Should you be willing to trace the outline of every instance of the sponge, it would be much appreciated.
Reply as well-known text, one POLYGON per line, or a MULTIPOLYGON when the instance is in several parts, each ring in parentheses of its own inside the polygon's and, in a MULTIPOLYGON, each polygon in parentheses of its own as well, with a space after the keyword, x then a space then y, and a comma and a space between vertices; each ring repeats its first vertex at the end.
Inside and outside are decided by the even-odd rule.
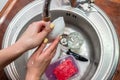
POLYGON ((63 17, 59 17, 52 22, 55 26, 53 30, 52 30, 48 36, 49 41, 53 41, 56 37, 63 34, 64 32, 65 25, 64 18, 63 17))

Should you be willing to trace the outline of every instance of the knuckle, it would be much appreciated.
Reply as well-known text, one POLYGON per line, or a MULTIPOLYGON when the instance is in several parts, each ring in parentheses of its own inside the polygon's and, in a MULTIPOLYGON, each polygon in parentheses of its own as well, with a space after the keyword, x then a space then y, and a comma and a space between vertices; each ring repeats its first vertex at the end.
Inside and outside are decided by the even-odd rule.
POLYGON ((51 32, 51 29, 49 28, 45 28, 45 30, 47 33, 51 32))
POLYGON ((39 26, 38 22, 34 22, 33 21, 32 26, 39 26))
POLYGON ((45 58, 44 57, 44 62, 48 62, 52 60, 50 59, 52 59, 50 55, 48 56, 45 58))
POLYGON ((41 22, 40 20, 40 23, 44 23, 46 22, 42 20, 41 22))
POLYGON ((36 22, 33 22, 32 25, 36 25, 36 22))
POLYGON ((45 59, 44 62, 49 62, 50 61, 49 57, 48 59, 45 59))

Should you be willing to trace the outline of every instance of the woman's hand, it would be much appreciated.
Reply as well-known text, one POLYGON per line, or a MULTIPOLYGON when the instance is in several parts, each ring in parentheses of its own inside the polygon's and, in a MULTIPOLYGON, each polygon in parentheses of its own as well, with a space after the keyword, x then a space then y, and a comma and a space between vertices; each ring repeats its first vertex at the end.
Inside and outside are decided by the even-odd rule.
POLYGON ((41 45, 36 51, 30 58, 27 64, 27 71, 26 80, 40 80, 40 78, 46 69, 54 55, 55 55, 55 53, 58 43, 60 39, 60 37, 57 37, 54 41, 48 48, 44 50, 44 49, 46 45, 48 40, 46 38, 44 41, 41 45))
POLYGON ((52 29, 53 29, 54 25, 43 21, 37 21, 39 22, 35 22, 30 25, 26 30, 18 41, 14 44, 13 44, 7 48, 5 48, 1 50, 0 51, 0 70, 4 68, 5 66, 9 64, 20 56, 26 51, 37 46, 39 46, 44 39, 52 29))
POLYGON ((22 46, 25 50, 28 50, 36 47, 39 46, 44 39, 48 34, 50 31, 51 33, 51 31, 54 27, 54 25, 52 24, 49 23, 51 22, 37 21, 39 22, 35 22, 30 25, 26 30, 21 37, 17 42, 18 44, 22 46))

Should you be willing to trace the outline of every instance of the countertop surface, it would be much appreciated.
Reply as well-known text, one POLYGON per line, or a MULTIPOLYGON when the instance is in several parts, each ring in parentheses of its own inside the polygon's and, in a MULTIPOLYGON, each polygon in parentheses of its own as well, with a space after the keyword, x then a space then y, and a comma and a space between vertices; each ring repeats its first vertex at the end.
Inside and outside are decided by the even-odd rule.
MULTIPOLYGON (((8 2, 0 13, 0 45, 2 44, 2 40, 7 27, 12 19, 18 11, 22 9, 23 7, 29 3, 30 2, 35 0, 8 0, 8 2)), ((113 23, 117 32, 119 38, 120 40, 120 0, 96 0, 95 3, 95 4, 101 8, 109 17, 113 23)), ((120 80, 120 63, 119 61, 118 66, 115 73, 113 77, 113 80, 120 80)), ((4 71, 2 71, 4 70, 0 71, 0 80, 8 80, 6 76, 4 71)), ((1 45, 0 47, 1 49, 1 45)))

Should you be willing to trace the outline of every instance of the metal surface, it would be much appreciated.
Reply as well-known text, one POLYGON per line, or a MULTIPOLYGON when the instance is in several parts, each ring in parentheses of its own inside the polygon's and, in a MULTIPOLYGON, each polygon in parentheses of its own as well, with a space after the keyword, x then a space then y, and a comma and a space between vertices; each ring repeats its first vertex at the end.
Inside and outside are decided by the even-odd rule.
MULTIPOLYGON (((94 0, 69 0, 63 1, 63 0, 59 0, 59 3, 61 1, 63 5, 64 4, 69 4, 70 2, 71 6, 71 7, 75 7, 79 6, 79 4, 89 3, 88 4, 88 8, 90 4, 94 2, 94 0)), ((42 16, 44 21, 50 21, 50 16, 51 18, 49 10, 50 8, 51 0, 45 0, 44 3, 43 12, 42 16)), ((53 3, 53 5, 54 5, 54 4, 53 3)))
MULTIPOLYGON (((80 54, 89 59, 89 63, 84 70, 85 71, 82 71, 85 64, 84 64, 82 68, 82 65, 80 65, 81 72, 79 76, 78 75, 77 80, 81 79, 82 80, 110 80, 116 68, 118 62, 119 54, 119 48, 118 39, 116 33, 112 24, 108 18, 98 7, 93 4, 91 4, 91 7, 90 11, 84 11, 78 8, 72 8, 69 6, 65 6, 60 8, 52 9, 51 12, 51 20, 53 20, 60 16, 63 16, 66 24, 65 33, 69 33, 75 31, 79 32, 82 36, 84 40, 84 43, 80 50, 81 52, 80 54)), ((19 12, 14 18, 8 27, 8 28, 5 34, 2 47, 5 48, 11 45, 16 42, 17 39, 19 39, 20 35, 24 32, 27 27, 31 22, 36 21, 42 19, 41 15, 42 13, 43 6, 43 2, 38 1, 34 1, 19 12)), ((25 76, 26 68, 26 63, 28 55, 32 51, 29 51, 11 64, 7 66, 5 70, 9 77, 13 80, 23 80, 25 76)), ((79 64, 83 64, 80 62, 79 62, 79 64)))

